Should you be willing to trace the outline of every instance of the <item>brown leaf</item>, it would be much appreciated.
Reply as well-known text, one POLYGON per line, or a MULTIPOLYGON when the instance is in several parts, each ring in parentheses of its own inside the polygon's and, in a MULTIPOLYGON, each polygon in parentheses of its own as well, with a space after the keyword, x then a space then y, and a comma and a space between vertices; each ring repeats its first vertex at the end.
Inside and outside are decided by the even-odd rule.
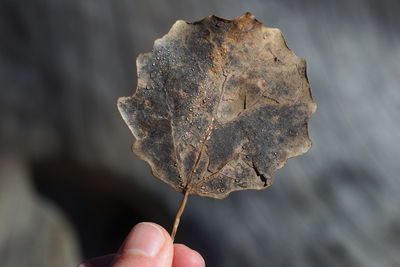
POLYGON ((271 185, 275 171, 283 167, 288 159, 310 150, 311 144, 308 134, 307 122, 317 107, 312 98, 306 74, 306 62, 294 54, 287 46, 280 30, 266 27, 254 18, 253 14, 247 13, 233 20, 227 20, 212 15, 198 22, 190 23, 180 20, 175 23, 167 35, 155 41, 153 52, 139 55, 137 59, 138 77, 138 87, 133 97, 123 97, 118 100, 118 107, 123 117, 136 139, 133 148, 134 153, 150 164, 154 175, 180 192, 221 199, 233 191, 249 189, 262 189, 271 185))

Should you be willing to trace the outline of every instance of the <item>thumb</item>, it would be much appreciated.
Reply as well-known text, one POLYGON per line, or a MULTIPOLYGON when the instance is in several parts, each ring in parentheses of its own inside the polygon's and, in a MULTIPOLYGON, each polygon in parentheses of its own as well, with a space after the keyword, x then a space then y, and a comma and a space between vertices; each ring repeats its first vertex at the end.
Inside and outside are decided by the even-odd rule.
POLYGON ((157 224, 144 222, 146 223, 138 223, 131 231, 124 242, 114 260, 113 267, 167 267, 171 267, 173 255, 173 243, 169 235, 166 230, 157 224))

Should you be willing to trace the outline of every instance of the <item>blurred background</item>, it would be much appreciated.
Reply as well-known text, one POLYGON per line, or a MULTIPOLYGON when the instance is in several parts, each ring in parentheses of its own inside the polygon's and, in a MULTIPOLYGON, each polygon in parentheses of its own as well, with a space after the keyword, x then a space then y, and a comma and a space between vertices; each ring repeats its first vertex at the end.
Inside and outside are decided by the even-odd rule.
POLYGON ((308 72, 318 109, 311 121, 310 132, 314 145, 309 153, 289 161, 287 166, 278 172, 275 184, 267 190, 234 193, 224 201, 195 197, 190 198, 177 235, 177 242, 185 243, 201 253, 209 266, 378 267, 400 266, 400 123, 400 1, 347 0, 269 0, 202 0, 0 0, 0 265, 5 267, 34 266, 73 266, 86 258, 114 252, 134 224, 143 221, 157 222, 169 230, 182 196, 152 176, 147 165, 131 154, 130 146, 134 138, 116 110, 117 97, 132 95, 136 86, 136 72, 135 59, 138 53, 151 51, 154 40, 165 34, 176 20, 197 21, 210 14, 232 18, 249 11, 268 26, 280 28, 293 52, 308 60, 308 72))

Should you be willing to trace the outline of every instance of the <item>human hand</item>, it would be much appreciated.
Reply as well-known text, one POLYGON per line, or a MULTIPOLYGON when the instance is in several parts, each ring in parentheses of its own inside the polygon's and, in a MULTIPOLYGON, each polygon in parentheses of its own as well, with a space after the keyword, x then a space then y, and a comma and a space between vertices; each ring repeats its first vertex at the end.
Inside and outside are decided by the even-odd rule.
POLYGON ((88 260, 77 267, 165 267, 205 267, 205 262, 201 255, 195 251, 182 244, 174 244, 170 236, 166 230, 157 224, 144 222, 136 225, 128 235, 117 253, 104 256, 88 260))

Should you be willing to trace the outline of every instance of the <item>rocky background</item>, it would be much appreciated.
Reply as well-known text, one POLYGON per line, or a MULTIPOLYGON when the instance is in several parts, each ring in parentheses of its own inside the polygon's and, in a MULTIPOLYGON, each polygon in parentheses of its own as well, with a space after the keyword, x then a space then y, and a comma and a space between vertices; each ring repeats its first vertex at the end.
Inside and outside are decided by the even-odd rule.
POLYGON ((288 44, 298 56, 308 59, 308 72, 318 109, 311 121, 310 131, 314 146, 308 154, 289 161, 287 167, 278 173, 275 184, 267 190, 233 193, 228 199, 221 201, 196 197, 190 197, 176 241, 185 243, 203 254, 209 266, 377 267, 400 267, 400 141, 400 30, 400 1, 290 0, 204 1, 184 0, 0 0, 0 265, 5 267, 34 266, 73 266, 84 258, 113 252, 134 224, 141 221, 154 221, 170 229, 181 196, 150 175, 149 167, 130 153, 133 138, 116 109, 116 97, 131 95, 136 85, 135 57, 138 53, 150 51, 154 40, 162 36, 177 19, 196 21, 210 14, 231 18, 249 11, 268 26, 281 28, 288 44))

